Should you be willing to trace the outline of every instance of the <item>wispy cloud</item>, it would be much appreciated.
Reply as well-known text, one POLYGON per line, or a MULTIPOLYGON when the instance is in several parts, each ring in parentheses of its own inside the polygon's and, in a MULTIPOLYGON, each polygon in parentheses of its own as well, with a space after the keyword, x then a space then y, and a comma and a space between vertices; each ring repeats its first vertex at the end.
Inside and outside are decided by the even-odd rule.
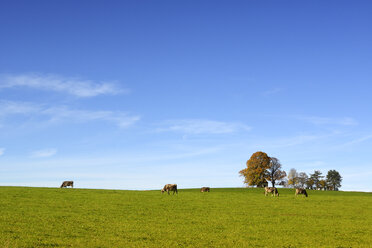
POLYGON ((216 147, 200 148, 200 147, 192 149, 188 151, 173 151, 170 153, 165 153, 155 154, 157 155, 150 154, 145 156, 141 156, 131 157, 128 156, 127 161, 131 162, 132 164, 138 162, 148 162, 159 161, 176 160, 193 158, 197 157, 201 157, 205 155, 209 155, 217 153, 222 151, 223 149, 224 148, 220 147, 214 146, 216 147))
POLYGON ((365 135, 365 136, 358 138, 355 139, 340 146, 341 147, 355 145, 359 144, 368 140, 372 139, 372 135, 365 135))
POLYGON ((0 155, 1 157, 4 153, 5 152, 5 148, 0 148, 0 155))
POLYGON ((287 168, 291 168, 289 167, 296 168, 301 168, 300 170, 310 173, 315 169, 313 168, 319 169, 323 169, 328 164, 324 161, 317 160, 313 161, 304 161, 298 160, 300 161, 294 161, 290 162, 287 164, 287 168))
POLYGON ((41 106, 32 103, 24 102, 4 101, 0 101, 0 116, 13 115, 19 114, 24 115, 35 113, 41 110, 41 106))
POLYGON ((349 126, 353 126, 358 125, 358 122, 352 118, 348 117, 338 118, 320 117, 314 116, 298 116, 297 119, 305 121, 311 123, 315 125, 334 125, 349 126))
POLYGON ((282 91, 282 89, 280 88, 272 88, 274 89, 270 89, 268 90, 263 92, 262 95, 265 96, 270 96, 278 93, 282 91))
POLYGON ((48 118, 48 123, 63 122, 77 122, 100 121, 104 121, 113 123, 121 127, 127 127, 131 125, 140 120, 140 117, 135 115, 129 115, 126 113, 118 111, 97 111, 79 110, 71 109, 65 106, 56 106, 48 107, 41 105, 25 102, 0 101, 0 116, 15 115, 23 115, 33 117, 32 119, 34 120, 38 117, 44 117, 48 118))
POLYGON ((251 129, 251 127, 240 123, 230 122, 225 122, 209 120, 199 119, 188 119, 184 120, 169 120, 164 122, 164 127, 157 129, 159 131, 166 131, 179 132, 189 134, 220 134, 233 133, 239 131, 247 131, 251 129))
POLYGON ((54 156, 57 152, 57 150, 53 148, 49 148, 47 149, 39 150, 31 152, 30 156, 34 158, 43 158, 50 157, 54 156))
POLYGON ((247 149, 257 148, 264 149, 277 149, 281 148, 286 149, 290 147, 300 147, 304 145, 318 146, 319 144, 323 144, 326 142, 328 142, 334 138, 339 134, 336 132, 330 132, 326 133, 301 133, 293 135, 287 136, 273 136, 269 138, 258 138, 254 140, 250 145, 245 142, 238 145, 242 147, 247 147, 247 149))
POLYGON ((56 107, 54 108, 50 108, 46 109, 41 113, 51 116, 50 121, 54 122, 58 121, 62 121, 68 119, 73 120, 79 122, 93 121, 98 120, 112 122, 120 127, 124 128, 130 126, 139 120, 140 120, 140 116, 130 116, 127 114, 122 112, 104 111, 96 111, 76 110, 72 110, 65 107, 56 107))
MULTIPOLYGON (((328 136, 324 135, 299 135, 292 137, 283 139, 279 141, 277 145, 280 147, 285 147, 298 145, 303 144, 308 142, 312 142, 316 140, 322 139, 323 138, 328 136)), ((275 146, 275 143, 274 144, 275 146)))
POLYGON ((0 89, 5 88, 24 87, 58 92, 62 92, 77 96, 78 97, 91 97, 99 95, 111 95, 128 92, 128 89, 121 89, 117 87, 114 83, 108 82, 95 82, 91 80, 85 80, 78 78, 69 78, 57 75, 47 74, 25 74, 21 75, 0 75, 0 89))
POLYGON ((302 135, 291 136, 293 137, 281 138, 271 139, 267 141, 262 144, 259 145, 263 147, 274 148, 281 148, 295 146, 314 142, 328 137, 332 135, 316 134, 317 135, 300 134, 302 135))

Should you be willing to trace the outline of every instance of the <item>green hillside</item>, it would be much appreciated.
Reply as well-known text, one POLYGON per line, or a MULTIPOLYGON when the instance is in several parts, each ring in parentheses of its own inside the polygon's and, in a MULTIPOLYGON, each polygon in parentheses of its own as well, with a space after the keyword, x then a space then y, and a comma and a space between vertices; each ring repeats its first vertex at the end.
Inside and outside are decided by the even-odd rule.
POLYGON ((210 193, 201 193, 196 189, 180 190, 178 195, 163 195, 159 191, 132 191, 44 188, 0 187, 0 247, 370 247, 372 243, 372 194, 368 193, 309 191, 309 198, 294 197, 294 189, 279 189, 280 198, 265 197, 262 189, 212 189, 210 193))

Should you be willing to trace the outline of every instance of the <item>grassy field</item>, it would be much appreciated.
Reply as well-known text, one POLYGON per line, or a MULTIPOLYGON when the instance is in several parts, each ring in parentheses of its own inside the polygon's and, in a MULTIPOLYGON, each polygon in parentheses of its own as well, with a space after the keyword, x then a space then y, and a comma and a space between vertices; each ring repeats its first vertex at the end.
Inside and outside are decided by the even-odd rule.
POLYGON ((158 191, 134 191, 42 188, 0 187, 0 247, 372 247, 372 194, 368 193, 309 191, 309 198, 294 197, 294 190, 280 189, 280 198, 264 197, 262 189, 212 189, 210 193, 200 193, 197 189, 180 190, 178 195, 163 195, 158 191))

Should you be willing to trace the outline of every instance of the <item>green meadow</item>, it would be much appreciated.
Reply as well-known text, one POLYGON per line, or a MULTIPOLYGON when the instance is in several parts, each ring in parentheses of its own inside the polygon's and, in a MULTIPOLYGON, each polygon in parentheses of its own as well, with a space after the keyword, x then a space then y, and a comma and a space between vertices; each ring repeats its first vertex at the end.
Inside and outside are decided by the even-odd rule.
POLYGON ((249 189, 241 188, 211 189, 211 193, 200 193, 198 189, 180 189, 178 195, 162 195, 159 191, 136 191, 13 187, 0 187, 0 247, 372 247, 372 193, 317 191, 309 191, 308 199, 302 196, 294 197, 294 189, 279 189, 280 197, 264 196, 263 189, 249 189))

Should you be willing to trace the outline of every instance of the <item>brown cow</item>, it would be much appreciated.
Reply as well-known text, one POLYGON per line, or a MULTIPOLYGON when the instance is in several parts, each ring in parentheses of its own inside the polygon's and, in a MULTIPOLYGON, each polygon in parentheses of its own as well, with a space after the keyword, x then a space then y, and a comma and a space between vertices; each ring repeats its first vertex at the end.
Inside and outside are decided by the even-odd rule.
POLYGON ((265 187, 265 196, 267 196, 270 192, 272 195, 273 196, 278 196, 279 198, 279 194, 277 188, 273 187, 265 187))
POLYGON ((308 195, 305 189, 300 188, 296 188, 295 195, 296 196, 300 194, 305 195, 307 198, 308 196, 308 195))
POLYGON ((60 187, 61 188, 71 186, 72 189, 73 187, 73 181, 64 181, 60 187))
POLYGON ((163 194, 166 191, 168 194, 169 196, 169 191, 173 191, 173 195, 175 193, 177 193, 178 195, 177 184, 166 184, 161 191, 163 194))
POLYGON ((200 191, 201 192, 210 192, 210 187, 202 187, 200 191))

